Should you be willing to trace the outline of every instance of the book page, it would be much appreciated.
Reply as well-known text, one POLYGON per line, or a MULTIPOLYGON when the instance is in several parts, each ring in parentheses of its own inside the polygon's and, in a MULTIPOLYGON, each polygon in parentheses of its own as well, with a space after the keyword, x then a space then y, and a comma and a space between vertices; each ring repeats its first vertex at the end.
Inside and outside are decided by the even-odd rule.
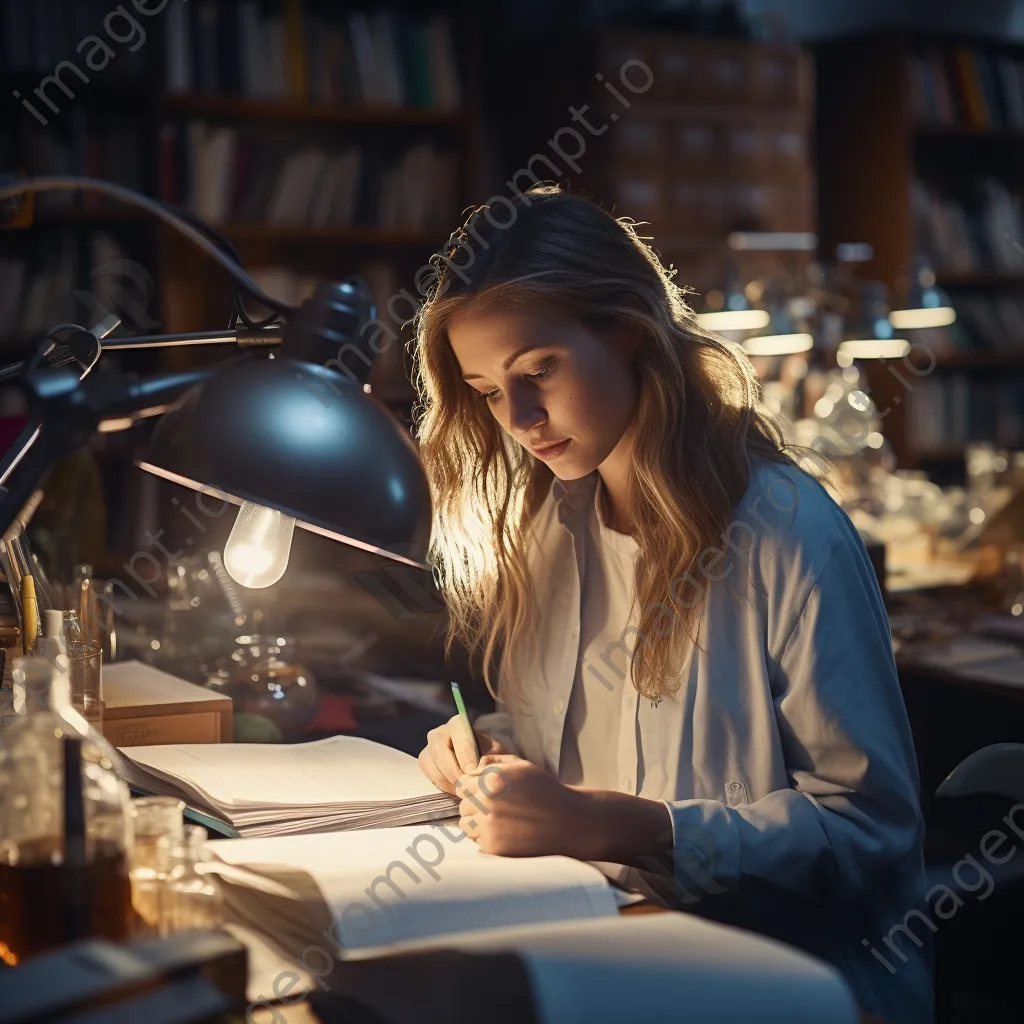
POLYGON ((269 838, 215 841, 208 848, 223 861, 273 875, 275 868, 306 871, 313 878, 330 910, 338 953, 427 937, 509 925, 616 915, 616 902, 605 877, 591 865, 560 856, 525 858, 501 857, 485 854, 456 827, 431 825, 269 838))
POLYGON ((337 736, 313 742, 287 745, 249 744, 186 744, 131 747, 121 752, 141 765, 188 781, 223 807, 305 807, 319 804, 374 803, 438 796, 440 792, 421 772, 415 759, 401 751, 359 737, 337 736))

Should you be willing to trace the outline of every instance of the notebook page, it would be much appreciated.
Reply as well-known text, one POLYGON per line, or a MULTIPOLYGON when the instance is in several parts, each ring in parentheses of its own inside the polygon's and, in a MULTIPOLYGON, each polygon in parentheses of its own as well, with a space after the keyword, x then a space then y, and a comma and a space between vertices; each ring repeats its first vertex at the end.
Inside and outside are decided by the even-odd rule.
POLYGON ((314 879, 329 906, 337 938, 346 951, 420 938, 507 925, 616 915, 616 902, 604 876, 590 865, 564 857, 508 858, 485 854, 456 828, 418 825, 348 832, 211 842, 210 851, 227 862, 273 873, 275 864, 305 871, 314 879))
POLYGON ((439 791, 421 772, 415 759, 403 752, 357 737, 336 736, 314 742, 279 746, 263 744, 191 744, 129 747, 122 752, 141 765, 187 781, 224 807, 301 807, 306 805, 398 801, 437 796, 439 791))

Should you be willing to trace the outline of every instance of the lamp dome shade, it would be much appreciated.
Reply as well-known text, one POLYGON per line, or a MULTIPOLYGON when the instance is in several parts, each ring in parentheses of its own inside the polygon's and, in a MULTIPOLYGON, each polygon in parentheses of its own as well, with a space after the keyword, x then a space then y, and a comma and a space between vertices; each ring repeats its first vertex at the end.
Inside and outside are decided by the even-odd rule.
POLYGON ((307 530, 411 564, 425 567, 431 524, 431 502, 425 474, 413 444, 400 424, 356 383, 319 365, 282 358, 255 358, 222 366, 207 380, 191 388, 157 424, 141 468, 165 478, 238 504, 248 501, 286 513, 307 530))

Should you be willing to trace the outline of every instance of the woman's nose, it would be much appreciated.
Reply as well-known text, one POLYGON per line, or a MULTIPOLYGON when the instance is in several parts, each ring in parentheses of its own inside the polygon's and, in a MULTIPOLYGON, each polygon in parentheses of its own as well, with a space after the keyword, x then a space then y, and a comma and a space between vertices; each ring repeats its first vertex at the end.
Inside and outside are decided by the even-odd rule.
POLYGON ((546 412, 542 406, 538 403, 536 393, 531 389, 516 389, 508 397, 507 407, 509 420, 508 425, 509 432, 514 435, 528 434, 547 419, 546 412))

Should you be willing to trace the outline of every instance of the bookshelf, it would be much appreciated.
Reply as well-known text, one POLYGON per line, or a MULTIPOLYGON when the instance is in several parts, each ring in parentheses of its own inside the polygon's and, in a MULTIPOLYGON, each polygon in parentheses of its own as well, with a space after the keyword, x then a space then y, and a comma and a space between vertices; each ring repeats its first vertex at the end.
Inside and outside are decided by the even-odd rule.
MULTIPOLYGON (((313 0, 201 0, 168 4, 160 16, 137 18, 147 37, 134 53, 119 45, 109 65, 85 83, 70 69, 63 74, 74 96, 48 85, 57 111, 44 107, 45 126, 12 92, 34 100, 35 91, 61 60, 76 60, 76 43, 102 30, 111 6, 99 0, 6 0, 0 8, 0 104, 6 131, 0 134, 0 171, 29 174, 83 174, 113 180, 202 215, 235 245, 248 270, 287 301, 298 301, 317 281, 364 273, 386 319, 387 300, 404 286, 415 296, 414 275, 457 225, 462 207, 480 198, 483 157, 480 33, 477 10, 471 0, 399 0, 383 5, 313 0), (334 159, 331 192, 324 184, 334 159)), ((229 277, 175 233, 132 210, 86 196, 45 197, 38 200, 31 229, 0 232, 0 328, 5 360, 19 358, 33 334, 61 321, 93 323, 80 295, 98 292, 105 270, 127 259, 153 286, 134 290, 153 322, 142 331, 126 323, 122 333, 180 332, 227 327, 231 304, 229 277)), ((149 499, 124 491, 130 484, 107 473, 123 462, 129 435, 111 435, 102 441, 112 458, 101 457, 111 507, 121 510, 107 529, 112 560, 137 541, 141 519, 133 513, 149 499)), ((393 343, 378 360, 372 376, 375 394, 401 417, 414 397, 403 367, 403 345, 393 343)), ((148 373, 224 358, 222 353, 177 348, 126 352, 107 357, 127 370, 148 373)))
POLYGON ((531 38, 506 58, 509 63, 494 76, 511 84, 499 115, 507 127, 505 167, 521 167, 529 154, 545 154, 558 165, 558 173, 537 162, 537 174, 560 181, 591 196, 616 213, 648 223, 638 233, 651 236, 662 259, 678 268, 677 281, 703 294, 722 286, 727 264, 736 265, 744 279, 764 274, 799 272, 812 254, 800 251, 776 253, 730 250, 725 242, 732 231, 815 232, 813 142, 814 73, 811 55, 798 45, 640 29, 605 28, 562 39, 552 46, 531 38), (575 126, 588 143, 575 171, 548 144, 556 132, 575 126), (571 119, 570 108, 583 111, 600 133, 591 135, 571 119), (549 69, 544 76, 517 76, 515 69, 524 65, 549 69))
MULTIPOLYGON (((1009 447, 1024 447, 1024 268, 1024 254, 1012 242, 1024 245, 1019 170, 1024 159, 1024 46, 994 39, 967 40, 896 32, 825 42, 816 47, 818 102, 816 122, 821 254, 827 258, 841 241, 863 241, 873 246, 874 257, 855 271, 863 278, 884 282, 894 305, 906 298, 913 258, 925 255, 958 312, 958 323, 935 353, 934 369, 908 389, 887 364, 865 364, 876 403, 886 410, 885 430, 903 467, 957 462, 970 441, 989 441, 1009 447)), ((909 341, 931 347, 931 336, 911 331, 909 341)))

